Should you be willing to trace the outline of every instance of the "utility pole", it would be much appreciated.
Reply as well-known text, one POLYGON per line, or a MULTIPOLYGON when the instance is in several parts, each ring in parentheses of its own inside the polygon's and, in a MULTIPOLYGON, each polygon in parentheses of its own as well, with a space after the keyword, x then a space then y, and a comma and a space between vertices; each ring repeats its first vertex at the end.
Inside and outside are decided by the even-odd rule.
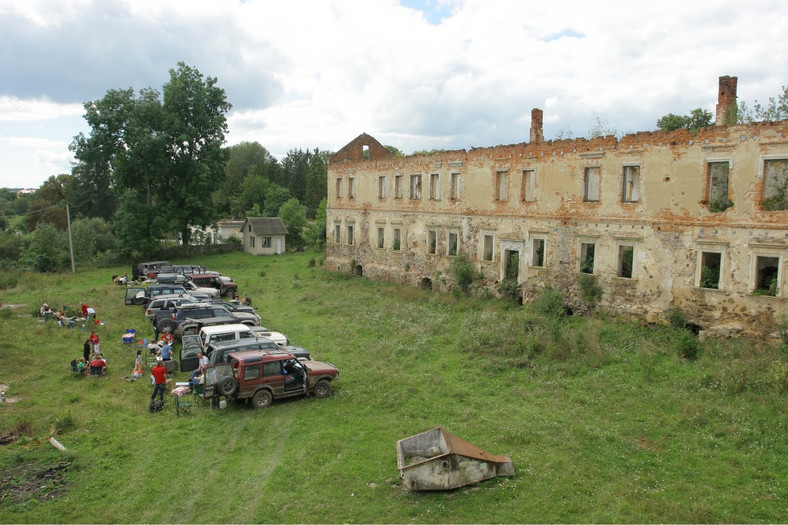
POLYGON ((70 255, 72 271, 72 274, 75 274, 75 265, 73 249, 72 233, 71 228, 69 206, 66 202, 67 221, 67 225, 69 242, 70 255))

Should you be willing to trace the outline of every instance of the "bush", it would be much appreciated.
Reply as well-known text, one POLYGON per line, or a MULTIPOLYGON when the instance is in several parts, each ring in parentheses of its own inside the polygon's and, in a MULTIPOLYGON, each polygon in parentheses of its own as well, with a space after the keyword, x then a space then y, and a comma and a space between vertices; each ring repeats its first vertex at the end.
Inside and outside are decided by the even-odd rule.
POLYGON ((548 317, 555 318, 563 318, 566 314, 563 295, 548 285, 541 292, 531 304, 531 308, 536 312, 548 317))
POLYGON ((665 310, 664 314, 666 318, 670 325, 676 328, 684 328, 686 325, 686 320, 684 314, 682 310, 678 308, 670 308, 665 310))
POLYGON ((581 292, 583 302, 592 310, 593 310, 602 298, 603 291, 602 287, 598 284, 596 276, 586 273, 582 273, 579 278, 578 282, 581 292))
POLYGON ((472 264, 464 255, 457 256, 452 263, 452 272, 459 289, 466 295, 470 295, 471 283, 472 285, 476 273, 472 264))
POLYGON ((694 360, 698 357, 700 346, 698 339, 689 332, 682 330, 677 332, 677 336, 674 342, 675 347, 679 355, 683 358, 690 360, 694 360))

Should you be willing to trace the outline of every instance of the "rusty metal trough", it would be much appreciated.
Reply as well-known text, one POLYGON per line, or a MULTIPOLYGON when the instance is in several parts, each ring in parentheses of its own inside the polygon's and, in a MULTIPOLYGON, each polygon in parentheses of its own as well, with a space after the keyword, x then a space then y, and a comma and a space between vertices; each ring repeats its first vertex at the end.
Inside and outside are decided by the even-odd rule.
POLYGON ((438 490, 447 490, 489 479, 498 476, 514 476, 514 465, 508 456, 492 455, 452 434, 441 427, 437 428, 397 441, 397 460, 404 488, 413 491, 438 490))

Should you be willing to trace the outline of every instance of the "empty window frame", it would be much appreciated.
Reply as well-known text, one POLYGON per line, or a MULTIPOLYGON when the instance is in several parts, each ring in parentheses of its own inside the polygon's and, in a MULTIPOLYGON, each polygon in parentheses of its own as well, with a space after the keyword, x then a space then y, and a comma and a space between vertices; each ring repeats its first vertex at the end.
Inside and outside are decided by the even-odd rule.
POLYGON ((438 234, 437 230, 428 230, 427 241, 427 254, 437 254, 437 242, 438 234))
POLYGON ((356 189, 355 184, 355 177, 349 177, 348 188, 348 197, 352 199, 353 198, 355 197, 355 193, 356 189))
POLYGON ((261 247, 266 248, 270 248, 272 244, 271 245, 272 238, 269 236, 264 236, 266 237, 262 237, 262 242, 261 247))
POLYGON ((422 174, 414 174, 410 176, 410 199, 416 200, 422 198, 422 174))
POLYGON ((580 242, 580 273, 594 274, 595 251, 596 242, 580 242))
POLYGON ((451 173, 451 181, 450 196, 451 200, 460 200, 461 198, 462 179, 460 173, 451 173))
POLYGON ((440 181, 440 174, 430 174, 430 200, 440 200, 441 196, 440 181))
POLYGON ((337 178, 335 182, 335 194, 337 199, 340 199, 342 196, 342 180, 341 178, 337 178))
POLYGON ((498 171, 496 174, 496 201, 506 201, 508 198, 508 172, 504 171, 498 171))
POLYGON ((527 169, 522 171, 522 202, 532 202, 536 201, 535 188, 535 169, 527 169))
POLYGON ((493 261, 494 249, 494 236, 490 234, 483 234, 482 251, 482 260, 487 261, 493 261))
POLYGON ((733 205, 729 197, 729 183, 730 161, 709 161, 706 166, 707 172, 707 179, 708 205, 709 211, 716 213, 721 212, 733 205))
POLYGON ((378 199, 385 199, 387 195, 387 178, 384 174, 378 177, 378 199))
POLYGON ((721 288, 722 265, 723 253, 719 251, 714 251, 700 250, 699 255, 700 260, 699 265, 698 285, 700 288, 717 289, 721 288))
POLYGON ((536 267, 544 267, 545 263, 545 251, 546 243, 544 238, 537 237, 532 239, 532 249, 531 266, 536 267))
POLYGON ((335 244, 340 244, 341 242, 341 225, 339 224, 335 224, 334 229, 334 240, 335 244))
POLYGON ((761 204, 761 209, 767 211, 777 211, 788 210, 788 159, 784 158, 777 159, 764 159, 763 173, 764 183, 761 204))
POLYGON ((254 236, 250 236, 249 239, 249 244, 250 248, 254 248, 255 246, 255 238, 254 236))
POLYGON ((395 199, 402 199, 404 194, 404 184, 403 179, 404 181, 403 175, 396 175, 395 178, 395 196, 394 194, 395 199))
POLYGON ((640 165, 629 165, 623 167, 622 186, 622 202, 627 202, 631 203, 639 201, 639 189, 640 169, 640 165))
POLYGON ((385 246, 385 227, 381 226, 377 226, 377 247, 382 250, 385 246))
POLYGON ((457 232, 449 231, 448 234, 447 254, 450 256, 454 256, 458 255, 459 251, 459 244, 458 246, 459 239, 459 235, 457 232))
POLYGON ((398 251, 401 249, 401 227, 394 227, 392 231, 393 231, 392 242, 392 249, 398 251))
POLYGON ((634 276, 635 248, 635 242, 619 242, 617 245, 617 276, 623 278, 632 279, 634 276))
POLYGON ((583 197, 586 202, 598 202, 600 195, 600 167, 585 167, 583 197))
POLYGON ((516 282, 519 282, 519 272, 520 250, 505 249, 504 254, 504 261, 505 265, 504 272, 504 279, 516 282))
POLYGON ((767 255, 756 255, 754 258, 755 266, 754 271, 753 294, 760 295, 776 296, 780 294, 780 284, 782 276, 780 270, 782 266, 781 257, 776 255, 767 255))
POLYGON ((354 225, 347 225, 346 232, 347 232, 346 241, 347 245, 351 246, 354 245, 354 225))
POLYGON ((369 145, 362 145, 362 158, 365 160, 369 160, 370 156, 370 149, 369 145))

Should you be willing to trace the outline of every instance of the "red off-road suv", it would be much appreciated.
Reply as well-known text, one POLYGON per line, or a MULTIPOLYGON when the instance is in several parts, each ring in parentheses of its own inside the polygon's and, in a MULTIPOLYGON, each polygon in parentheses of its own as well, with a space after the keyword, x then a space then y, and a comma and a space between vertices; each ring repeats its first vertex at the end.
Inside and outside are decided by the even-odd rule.
POLYGON ((202 396, 206 399, 218 398, 222 396, 238 400, 249 399, 255 408, 264 408, 270 406, 274 399, 312 394, 321 398, 330 396, 332 389, 332 381, 339 379, 339 371, 334 365, 313 360, 301 361, 288 352, 272 350, 249 350, 227 354, 227 362, 206 367, 204 375, 204 387, 202 396))

